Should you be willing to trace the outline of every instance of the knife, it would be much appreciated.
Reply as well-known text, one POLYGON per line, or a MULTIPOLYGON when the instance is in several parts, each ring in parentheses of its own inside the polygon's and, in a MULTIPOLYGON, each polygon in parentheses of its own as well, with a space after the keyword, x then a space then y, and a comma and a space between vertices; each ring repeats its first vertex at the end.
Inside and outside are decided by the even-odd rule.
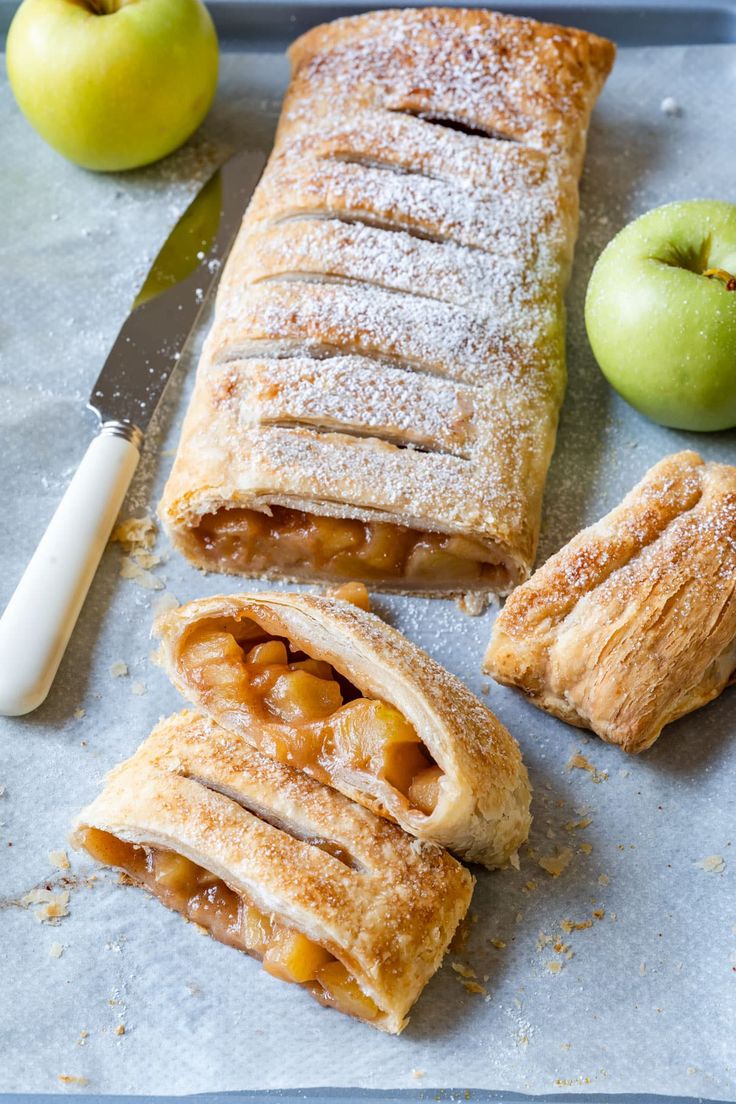
POLYGON ((169 235, 156 258, 94 386, 88 404, 98 417, 99 427, 0 620, 0 715, 19 716, 38 708, 48 694, 137 465, 145 435, 187 339, 195 325, 207 293, 216 280, 266 159, 259 152, 241 151, 224 164, 199 191, 169 235), (219 208, 219 219, 214 230, 211 214, 219 208))

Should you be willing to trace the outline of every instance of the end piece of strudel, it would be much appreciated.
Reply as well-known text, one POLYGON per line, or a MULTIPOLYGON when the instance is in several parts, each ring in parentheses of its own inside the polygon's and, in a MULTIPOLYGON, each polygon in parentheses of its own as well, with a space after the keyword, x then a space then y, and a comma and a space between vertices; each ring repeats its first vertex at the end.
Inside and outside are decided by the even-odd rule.
POLYGON ((540 707, 573 724, 590 729, 630 753, 650 747, 666 724, 714 699, 736 676, 736 467, 704 462, 694 452, 681 452, 657 463, 614 511, 573 539, 510 597, 495 624, 484 667, 496 680, 519 687, 540 707))
POLYGON ((440 595, 505 593, 529 575, 537 541, 541 501, 565 380, 563 299, 577 227, 578 186, 590 113, 614 58, 610 42, 584 32, 485 11, 429 8, 377 12, 324 25, 301 37, 290 49, 292 72, 274 148, 223 273, 214 322, 199 367, 197 384, 159 512, 175 545, 193 562, 212 571, 303 580, 364 579, 377 588, 440 595))
POLYGON ((76 820, 73 842, 104 864, 121 869, 169 906, 206 929, 214 938, 261 959, 264 969, 278 978, 301 985, 320 1001, 393 1034, 403 1030, 411 1006, 440 964, 454 932, 469 906, 473 885, 471 874, 439 847, 412 839, 395 826, 303 774, 259 754, 245 741, 195 713, 182 713, 161 722, 132 758, 112 771, 101 794, 76 820))
POLYGON ((159 660, 178 689, 195 707, 269 756, 304 771, 375 812, 394 820, 412 836, 441 844, 466 859, 493 867, 505 864, 527 837, 530 825, 530 787, 518 745, 504 727, 463 684, 383 620, 348 603, 326 597, 272 592, 205 598, 160 615, 152 630, 160 639, 159 660))

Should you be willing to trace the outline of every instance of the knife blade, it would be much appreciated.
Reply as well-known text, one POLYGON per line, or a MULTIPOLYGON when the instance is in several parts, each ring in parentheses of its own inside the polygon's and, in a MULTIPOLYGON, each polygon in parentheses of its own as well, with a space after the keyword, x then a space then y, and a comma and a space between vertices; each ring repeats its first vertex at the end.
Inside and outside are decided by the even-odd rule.
POLYGON ((264 159, 261 154, 246 150, 235 155, 220 168, 199 191, 173 228, 153 263, 129 314, 116 339, 91 393, 88 405, 97 415, 101 424, 112 423, 130 427, 133 439, 136 431, 145 433, 175 367, 187 338, 194 327, 208 293, 232 244, 248 200, 262 171, 264 159), (210 225, 212 211, 219 214, 213 235, 210 225))
POLYGON ((0 715, 18 716, 36 709, 47 696, 139 460, 143 439, 209 292, 216 281, 266 159, 259 153, 243 150, 224 164, 195 196, 158 253, 94 385, 88 404, 99 420, 99 427, 0 620, 0 715))

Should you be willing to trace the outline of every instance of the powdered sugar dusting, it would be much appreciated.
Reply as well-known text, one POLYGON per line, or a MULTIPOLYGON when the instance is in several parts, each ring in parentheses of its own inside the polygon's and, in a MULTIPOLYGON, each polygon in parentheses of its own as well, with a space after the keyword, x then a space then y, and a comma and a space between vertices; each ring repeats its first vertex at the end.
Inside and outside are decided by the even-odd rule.
POLYGON ((226 446, 232 466, 225 479, 211 470, 210 510, 227 507, 229 492, 262 505, 300 498, 314 508, 354 517, 369 508, 385 519, 441 531, 475 533, 528 569, 536 542, 541 488, 551 450, 564 373, 562 293, 567 279, 577 218, 577 183, 589 114, 612 59, 611 46, 592 36, 486 12, 428 9, 377 13, 318 27, 291 48, 293 74, 273 152, 224 274, 196 401, 207 404, 215 416, 194 418, 170 486, 187 488, 187 502, 166 504, 166 513, 194 525, 208 491, 193 452, 213 458, 212 434, 238 433, 238 447, 226 446))

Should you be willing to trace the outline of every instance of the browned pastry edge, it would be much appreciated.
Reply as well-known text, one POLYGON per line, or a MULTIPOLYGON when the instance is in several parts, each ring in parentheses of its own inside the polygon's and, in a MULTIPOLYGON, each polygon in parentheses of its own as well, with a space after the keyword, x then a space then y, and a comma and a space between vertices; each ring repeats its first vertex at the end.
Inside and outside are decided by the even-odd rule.
POLYGON ((538 706, 571 723, 589 729, 631 753, 650 747, 668 723, 713 699, 733 680, 736 667, 736 468, 704 461, 694 452, 683 452, 665 458, 652 468, 617 508, 569 542, 508 599, 495 624, 484 667, 497 680, 521 688, 538 706))

